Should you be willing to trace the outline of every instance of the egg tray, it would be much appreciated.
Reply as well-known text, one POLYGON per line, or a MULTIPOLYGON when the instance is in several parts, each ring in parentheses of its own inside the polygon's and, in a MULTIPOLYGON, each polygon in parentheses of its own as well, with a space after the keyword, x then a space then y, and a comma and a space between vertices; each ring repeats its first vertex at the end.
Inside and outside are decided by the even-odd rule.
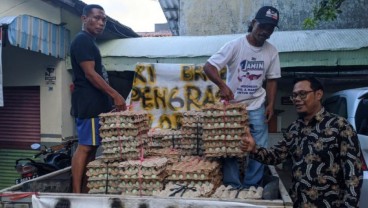
POLYGON ((191 128, 197 128, 197 127, 201 128, 203 124, 203 121, 195 123, 193 121, 192 123, 186 122, 182 122, 182 127, 191 128))
POLYGON ((204 156, 207 158, 219 158, 236 157, 242 157, 246 154, 239 150, 235 150, 231 148, 226 148, 226 150, 225 151, 217 152, 210 152, 206 149, 204 153, 204 156))
POLYGON ((197 149, 199 150, 195 149, 182 149, 182 155, 185 156, 192 156, 197 155, 202 156, 204 151, 203 149, 197 149))
POLYGON ((99 180, 88 180, 87 185, 88 188, 93 189, 99 189, 101 187, 106 187, 106 183, 108 187, 120 188, 119 187, 121 180, 119 179, 103 179, 99 180))
POLYGON ((121 123, 101 124, 100 128, 98 129, 102 130, 117 129, 136 129, 140 130, 144 129, 149 128, 148 125, 148 121, 142 121, 144 122, 136 123, 121 123))
POLYGON ((163 148, 161 149, 150 149, 147 154, 150 156, 155 157, 153 156, 164 157, 168 159, 168 164, 170 164, 178 162, 182 153, 180 149, 167 148, 163 148))
POLYGON ((96 175, 88 177, 88 181, 99 181, 114 180, 120 180, 120 176, 109 174, 98 174, 100 175, 96 175))
POLYGON ((143 134, 147 134, 148 130, 149 129, 136 130, 138 129, 110 129, 108 130, 101 130, 99 131, 101 138, 111 137, 116 136, 114 137, 121 136, 135 136, 143 134))
POLYGON ((143 161, 139 160, 130 160, 122 162, 119 163, 119 168, 124 168, 137 167, 154 168, 158 168, 160 169, 165 167, 168 161, 167 158, 163 157, 152 157, 148 158, 144 158, 144 160, 143 161))
POLYGON ((180 133, 181 134, 177 134, 165 135, 163 138, 162 136, 162 141, 176 139, 181 139, 182 138, 182 134, 180 133))
POLYGON ((167 140, 166 141, 162 141, 161 144, 163 148, 175 148, 180 149, 179 145, 179 141, 174 141, 174 146, 172 142, 173 141, 167 140))
POLYGON ((87 176, 91 178, 92 177, 96 177, 102 174, 108 174, 112 177, 116 177, 119 173, 119 169, 117 167, 115 168, 108 168, 101 166, 103 167, 97 168, 88 168, 88 169, 86 173, 87 176))
POLYGON ((176 172, 172 172, 169 176, 168 174, 167 180, 172 181, 186 181, 190 180, 195 181, 210 181, 216 176, 220 174, 220 172, 206 173, 208 174, 202 173, 188 173, 176 172))
POLYGON ((242 153, 242 152, 238 146, 230 147, 226 145, 221 146, 209 148, 205 148, 205 152, 206 154, 217 153, 242 153))
POLYGON ((110 173, 114 175, 115 174, 116 176, 118 169, 119 162, 105 162, 101 159, 96 159, 96 160, 89 162, 86 167, 87 167, 87 175, 90 176, 97 176, 95 175, 110 173))
POLYGON ((202 148, 202 145, 197 146, 197 144, 187 144, 181 145, 183 144, 179 145, 178 144, 178 148, 183 149, 181 150, 186 150, 191 149, 196 150, 198 148, 202 148))
POLYGON ((124 175, 120 175, 120 179, 123 180, 141 180, 156 180, 163 181, 167 176, 167 172, 164 171, 157 175, 153 174, 147 175, 139 174, 127 175, 129 174, 124 175))
POLYGON ((182 116, 185 118, 188 117, 202 117, 203 115, 202 111, 192 110, 190 111, 188 111, 182 112, 182 116))
POLYGON ((113 149, 119 151, 120 151, 120 148, 127 148, 127 149, 131 148, 135 148, 139 147, 144 144, 144 139, 136 139, 138 140, 124 141, 118 141, 102 142, 102 145, 101 145, 104 150, 107 149, 113 149))
POLYGON ((189 138, 187 137, 192 138, 199 136, 197 135, 201 136, 203 132, 203 130, 201 127, 200 129, 194 128, 186 128, 182 127, 182 137, 185 138, 189 138))
POLYGON ((99 168, 114 167, 118 167, 119 163, 118 162, 108 163, 105 162, 100 159, 95 159, 97 160, 94 160, 88 163, 86 167, 88 168, 86 169, 93 168, 99 168))
POLYGON ((262 199, 263 192, 263 188, 261 187, 255 188, 257 187, 252 186, 248 189, 235 189, 230 186, 226 186, 222 185, 221 186, 217 188, 213 195, 212 194, 211 198, 230 199, 262 199))
POLYGON ((120 176, 126 176, 124 175, 130 176, 134 176, 134 178, 137 174, 141 174, 142 176, 143 177, 153 175, 158 175, 162 173, 165 170, 166 166, 165 167, 159 168, 143 168, 145 167, 139 168, 140 167, 126 169, 124 170, 120 170, 119 173, 120 176))
POLYGON ((204 138, 209 135, 213 136, 225 134, 223 135, 241 135, 245 133, 245 128, 247 128, 243 126, 235 129, 225 129, 227 128, 221 129, 223 128, 215 129, 204 129, 203 134, 202 134, 204 138))
POLYGON ((122 146, 122 147, 117 146, 112 148, 107 149, 103 149, 102 154, 104 155, 113 154, 117 154, 115 153, 123 155, 128 154, 132 152, 137 152, 138 154, 141 150, 141 148, 139 148, 143 145, 135 147, 126 147, 122 146))
POLYGON ((159 180, 125 180, 127 181, 122 180, 119 185, 120 188, 123 189, 135 189, 154 190, 162 190, 164 185, 163 181, 159 180))
POLYGON ((239 129, 243 128, 247 125, 246 124, 245 122, 241 123, 235 122, 222 122, 220 123, 204 123, 203 128, 204 132, 205 131, 209 129, 239 129))
POLYGON ((137 189, 124 189, 121 191, 121 195, 128 196, 153 196, 151 195, 156 194, 157 190, 153 190, 137 189))
POLYGON ((212 117, 206 117, 203 119, 203 123, 211 123, 234 122, 245 122, 249 120, 248 117, 248 115, 244 115, 245 114, 241 115, 235 116, 230 116, 212 117))
POLYGON ((155 140, 153 141, 151 140, 147 142, 148 147, 150 148, 159 149, 163 148, 162 142, 160 141, 155 141, 155 140))
POLYGON ((137 167, 125 168, 121 168, 119 172, 119 175, 123 176, 127 175, 130 176, 140 174, 144 176, 154 175, 158 175, 162 173, 165 170, 166 166, 166 165, 162 167, 149 168, 145 167, 137 167))
POLYGON ((117 188, 113 187, 108 187, 107 192, 106 191, 106 187, 101 187, 97 189, 90 189, 88 193, 91 194, 112 194, 116 195, 121 194, 121 190, 118 186, 117 188))
MULTIPOLYGON (((118 152, 114 153, 103 153, 101 157, 100 158, 105 162, 123 161, 124 160, 135 160, 140 158, 141 157, 141 153, 139 152, 129 152, 123 153, 118 152)), ((144 156, 148 155, 146 154, 148 153, 144 152, 144 156)))
POLYGON ((161 191, 154 194, 154 196, 163 197, 167 197, 186 198, 190 198, 209 197, 213 193, 215 189, 215 185, 211 183, 207 183, 199 185, 200 184, 189 184, 189 185, 173 182, 168 182, 170 183, 166 184, 165 189, 161 191))
POLYGON ((141 141, 143 138, 143 140, 147 140, 149 139, 147 134, 143 132, 137 136, 120 135, 114 135, 110 137, 103 137, 102 142, 102 143, 112 141, 127 141, 136 140, 141 141))
POLYGON ((102 123, 114 123, 119 122, 136 123, 149 120, 148 113, 145 111, 119 111, 121 112, 117 112, 101 113, 99 116, 101 124, 102 123))
POLYGON ((244 133, 240 134, 218 134, 212 135, 214 134, 208 134, 206 133, 202 135, 202 137, 203 143, 210 142, 228 141, 241 141, 241 140, 244 134, 245 136, 245 130, 244 133))
POLYGON ((151 130, 153 129, 149 130, 154 132, 151 133, 151 135, 153 134, 154 136, 161 137, 175 135, 180 135, 181 133, 181 131, 180 130, 170 129, 169 129, 151 130))
POLYGON ((219 102, 218 102, 214 104, 206 104, 202 109, 203 115, 205 115, 206 110, 223 110, 223 109, 227 110, 236 109, 240 111, 246 111, 246 104, 244 103, 232 103, 226 104, 219 102))
MULTIPOLYGON (((182 144, 179 142, 175 142, 174 145, 175 148, 178 149, 182 150, 182 151, 190 149, 195 150, 197 150, 197 148, 202 149, 203 147, 202 143, 200 143, 199 147, 196 142, 193 144, 182 144)), ((162 147, 167 148, 172 148, 173 146, 172 142, 165 142, 161 144, 164 146, 162 147)), ((183 156, 183 151, 182 154, 183 156)))
POLYGON ((212 149, 217 148, 223 149, 226 148, 232 148, 239 147, 240 145, 240 141, 234 140, 219 140, 215 141, 205 141, 203 145, 204 148, 210 152, 212 152, 211 147, 212 149))
POLYGON ((194 144, 196 145, 198 141, 200 145, 203 144, 202 138, 200 137, 193 137, 195 138, 189 137, 185 137, 187 138, 183 138, 178 141, 179 144, 182 145, 190 145, 194 144))
POLYGON ((168 172, 169 176, 175 173, 176 175, 185 173, 187 174, 190 173, 202 174, 207 175, 215 171, 220 168, 220 163, 216 161, 212 161, 193 156, 194 157, 185 157, 181 158, 181 161, 175 164, 170 168, 167 168, 166 171, 168 172))
POLYGON ((151 128, 148 133, 148 136, 152 138, 161 138, 163 137, 171 131, 167 129, 155 128, 151 128))
POLYGON ((104 152, 109 153, 120 152, 120 149, 124 150, 122 152, 136 151, 133 149, 140 149, 142 146, 145 147, 147 146, 147 139, 142 135, 143 136, 139 136, 134 140, 125 140, 107 141, 103 141, 101 146, 104 152))

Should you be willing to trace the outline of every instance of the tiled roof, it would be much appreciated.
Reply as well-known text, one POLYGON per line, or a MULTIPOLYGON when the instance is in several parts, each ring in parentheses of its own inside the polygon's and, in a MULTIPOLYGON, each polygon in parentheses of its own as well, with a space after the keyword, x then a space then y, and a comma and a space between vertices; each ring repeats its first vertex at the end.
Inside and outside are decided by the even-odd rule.
POLYGON ((172 33, 169 31, 162 31, 158 32, 137 32, 138 35, 142 37, 168 37, 172 36, 172 33))

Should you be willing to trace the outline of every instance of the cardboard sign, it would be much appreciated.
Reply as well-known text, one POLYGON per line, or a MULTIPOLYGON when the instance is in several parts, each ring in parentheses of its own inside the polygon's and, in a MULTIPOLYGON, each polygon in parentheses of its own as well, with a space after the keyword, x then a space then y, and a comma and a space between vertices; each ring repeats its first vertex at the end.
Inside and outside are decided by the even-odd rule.
MULTIPOLYGON (((135 71, 136 75, 134 79, 131 95, 131 105, 133 110, 145 110, 150 113, 151 121, 151 127, 167 128, 174 129, 180 128, 181 112, 201 109, 204 106, 209 103, 214 103, 220 100, 218 87, 211 81, 208 78, 203 71, 203 65, 183 64, 159 64, 141 63, 136 65, 135 71)), ((222 79, 226 80, 226 69, 223 69, 219 72, 222 79)))

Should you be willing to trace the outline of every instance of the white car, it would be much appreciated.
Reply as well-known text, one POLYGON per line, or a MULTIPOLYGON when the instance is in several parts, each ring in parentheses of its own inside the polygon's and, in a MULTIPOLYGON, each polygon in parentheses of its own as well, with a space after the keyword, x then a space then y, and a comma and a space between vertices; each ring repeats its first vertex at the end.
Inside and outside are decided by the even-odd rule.
POLYGON ((361 191, 360 203, 360 207, 364 207, 368 205, 368 172, 367 168, 368 156, 368 87, 362 87, 364 88, 359 88, 343 90, 338 92, 334 93, 325 100, 324 103, 326 110, 332 113, 337 114, 347 119, 355 129, 357 131, 363 155, 362 161, 363 163, 363 183, 361 191))

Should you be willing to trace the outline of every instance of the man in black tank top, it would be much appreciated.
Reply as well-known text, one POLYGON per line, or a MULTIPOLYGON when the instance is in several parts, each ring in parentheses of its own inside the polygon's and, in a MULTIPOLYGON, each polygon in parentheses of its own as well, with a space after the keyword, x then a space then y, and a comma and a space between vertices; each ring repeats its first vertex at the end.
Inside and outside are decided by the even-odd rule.
POLYGON ((71 62, 73 70, 73 79, 74 89, 72 95, 72 100, 73 116, 75 116, 79 142, 77 149, 72 160, 73 193, 84 193, 88 192, 86 184, 86 165, 95 158, 96 151, 101 141, 99 134, 99 121, 98 114, 111 111, 113 104, 117 110, 126 110, 126 104, 124 98, 115 90, 109 85, 107 75, 102 63, 100 52, 95 41, 97 36, 101 34, 105 27, 107 19, 104 10, 100 5, 86 5, 81 18, 83 24, 81 32, 77 34, 71 45, 70 50, 71 62))

